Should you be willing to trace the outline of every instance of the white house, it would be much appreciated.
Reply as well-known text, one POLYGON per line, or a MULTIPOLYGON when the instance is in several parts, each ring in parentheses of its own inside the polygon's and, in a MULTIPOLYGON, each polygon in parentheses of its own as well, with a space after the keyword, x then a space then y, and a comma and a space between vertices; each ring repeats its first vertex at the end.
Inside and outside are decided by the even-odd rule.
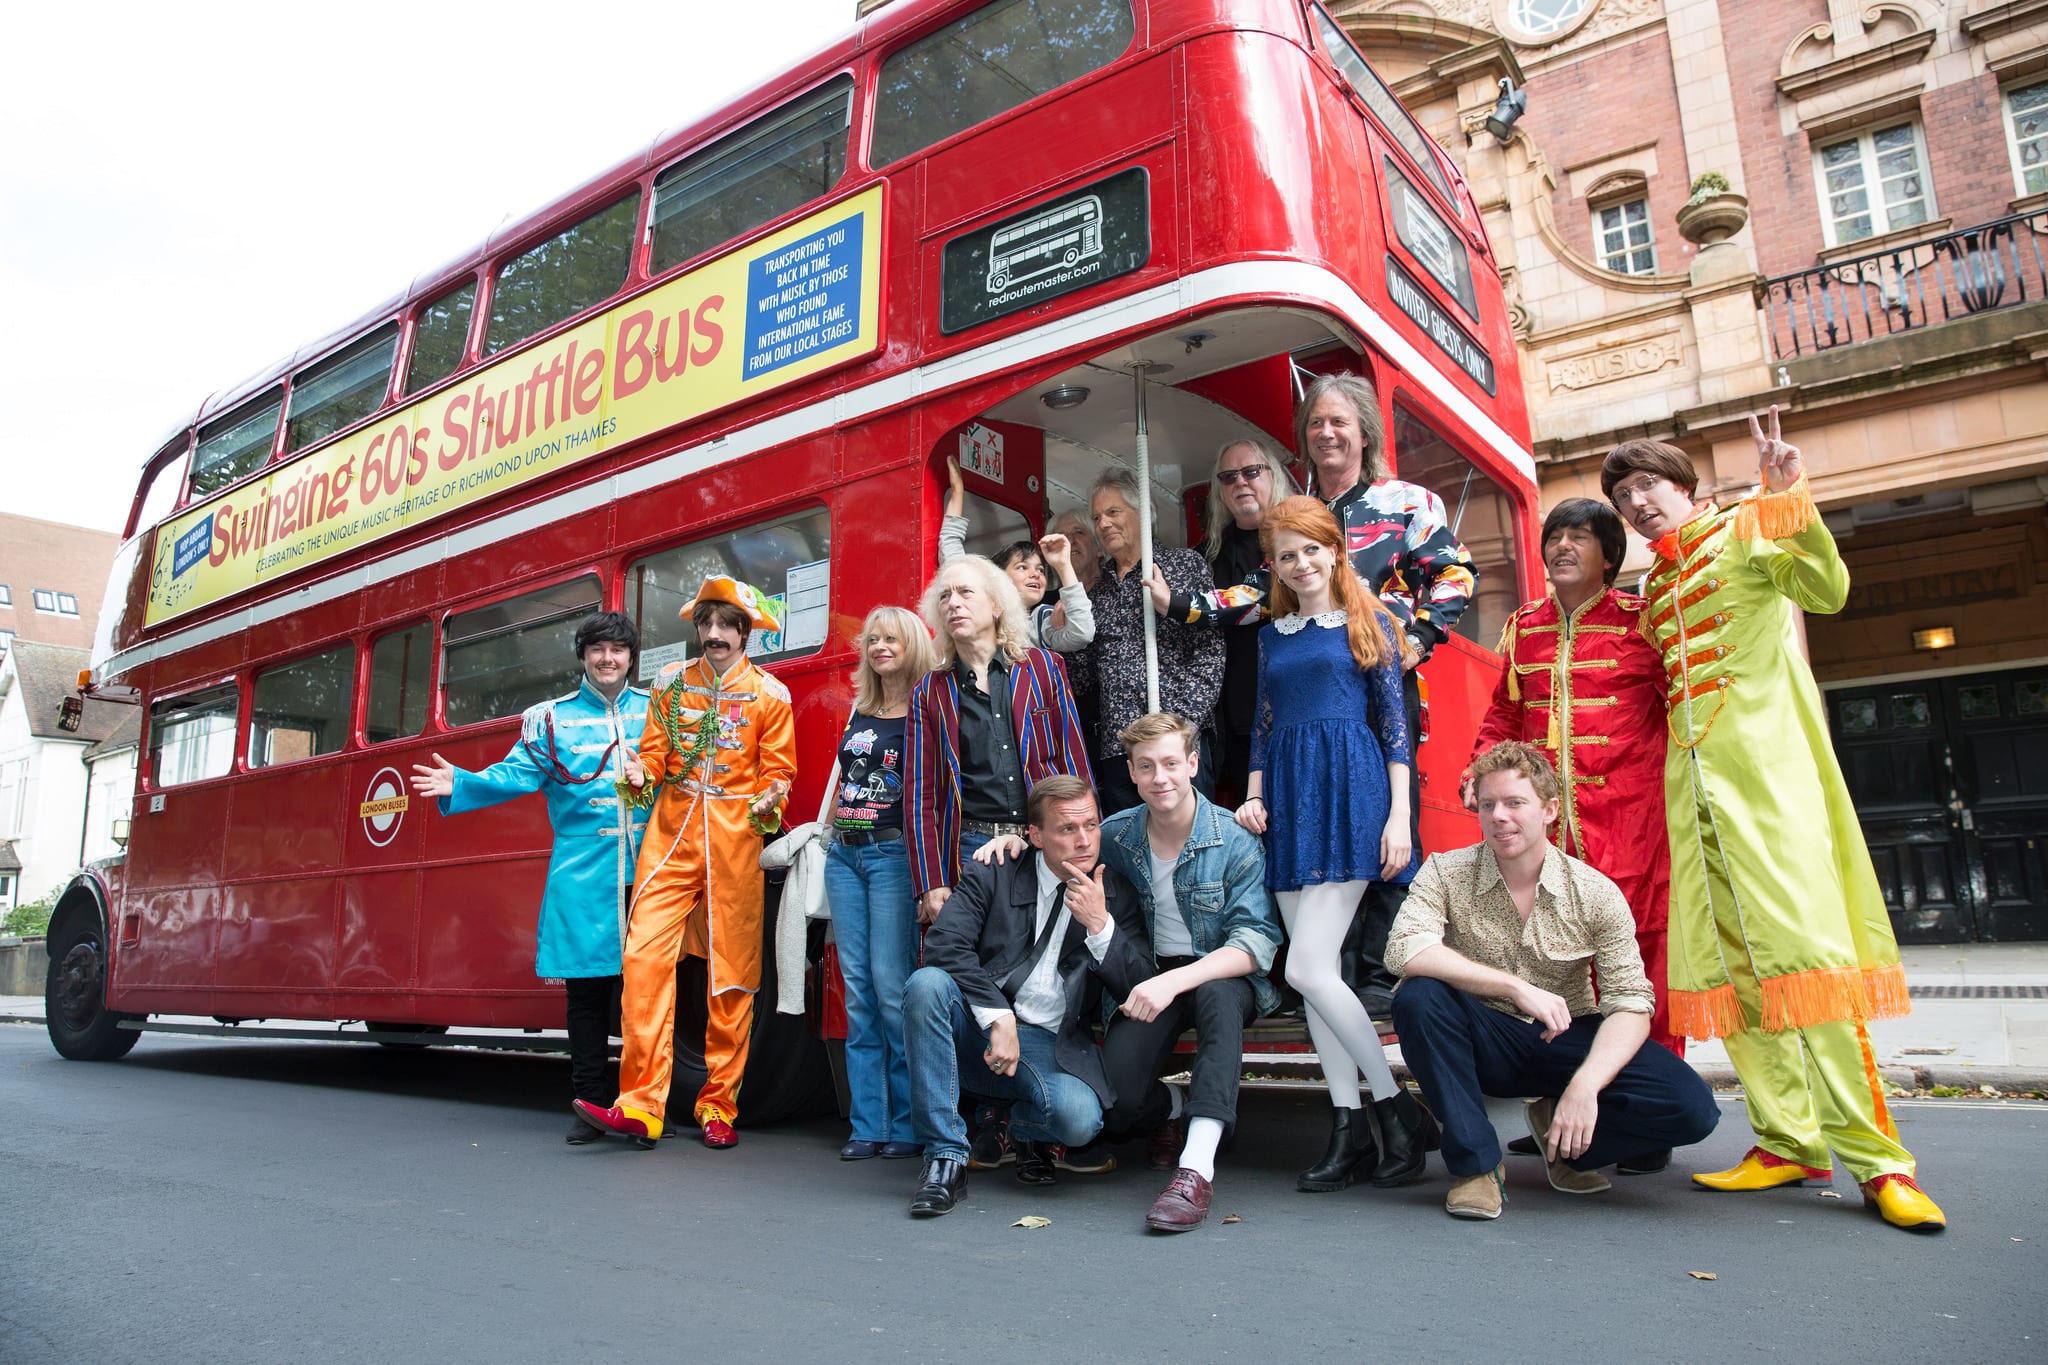
MULTIPOLYGON (((114 800, 103 801, 98 831, 89 834, 86 823, 89 775, 85 754, 133 717, 133 708, 98 701, 86 706, 80 731, 68 734, 58 727, 62 698, 76 690, 77 675, 89 662, 88 650, 17 639, 0 662, 0 839, 20 868, 0 873, 11 880, 6 904, 33 900, 62 885, 84 861, 110 851, 114 800)), ((133 742, 130 738, 127 790, 133 789, 133 742)))

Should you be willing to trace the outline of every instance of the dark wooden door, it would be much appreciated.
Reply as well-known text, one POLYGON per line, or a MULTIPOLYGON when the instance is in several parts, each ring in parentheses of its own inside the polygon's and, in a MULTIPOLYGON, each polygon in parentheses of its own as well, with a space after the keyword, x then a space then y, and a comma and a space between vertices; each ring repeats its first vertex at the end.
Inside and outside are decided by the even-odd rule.
POLYGON ((1899 941, 1925 943, 2048 938, 2048 668, 1893 682, 1828 692, 1830 729, 1899 941))

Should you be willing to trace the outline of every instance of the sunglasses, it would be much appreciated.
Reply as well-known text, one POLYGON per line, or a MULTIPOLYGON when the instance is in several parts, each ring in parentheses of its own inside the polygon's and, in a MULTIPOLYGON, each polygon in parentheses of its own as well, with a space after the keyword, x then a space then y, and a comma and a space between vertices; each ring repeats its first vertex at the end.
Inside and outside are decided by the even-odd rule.
POLYGON ((1255 466, 1248 466, 1235 469, 1218 471, 1217 478, 1223 484, 1230 485, 1242 482, 1248 483, 1267 473, 1264 464, 1255 466))

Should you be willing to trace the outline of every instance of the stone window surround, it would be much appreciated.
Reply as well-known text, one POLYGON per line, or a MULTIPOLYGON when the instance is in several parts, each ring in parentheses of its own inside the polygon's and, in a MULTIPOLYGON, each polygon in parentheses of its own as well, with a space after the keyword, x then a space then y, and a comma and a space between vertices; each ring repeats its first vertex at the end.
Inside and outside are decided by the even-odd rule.
POLYGON ((1860 255, 1894 241, 1908 241, 1940 233, 1948 224, 1948 219, 1935 220, 1939 211, 1924 128, 1915 99, 1913 112, 1902 119, 1886 117, 1849 128, 1836 129, 1825 137, 1809 134, 1809 150, 1817 207, 1823 232, 1822 260, 1833 254, 1860 255), (1923 197, 1930 217, 1898 229, 1886 229, 1852 242, 1836 242, 1837 225, 1831 212, 1822 155, 1825 149, 1855 138, 1865 142, 1863 168, 1866 178, 1863 187, 1874 228, 1883 209, 1882 177, 1877 174, 1874 149, 1866 144, 1874 134, 1895 129, 1904 122, 1913 132, 1917 171, 1924 184, 1923 197))

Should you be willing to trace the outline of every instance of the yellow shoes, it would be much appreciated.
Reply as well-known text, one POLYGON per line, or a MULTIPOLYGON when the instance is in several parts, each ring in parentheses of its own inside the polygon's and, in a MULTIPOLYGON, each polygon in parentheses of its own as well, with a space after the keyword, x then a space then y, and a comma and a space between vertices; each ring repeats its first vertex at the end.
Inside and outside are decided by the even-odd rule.
POLYGON ((627 1138, 642 1148, 652 1149, 663 1132, 663 1119, 638 1109, 621 1106, 605 1108, 580 1099, 572 1102, 572 1109, 586 1122, 604 1132, 627 1138))
POLYGON ((1914 1233, 1937 1233, 1945 1228, 1945 1217, 1940 1207, 1920 1190, 1912 1177, 1902 1174, 1891 1173, 1881 1175, 1861 1184, 1867 1206, 1892 1225, 1914 1233))
POLYGON ((1741 1192, 1762 1190, 1803 1183, 1809 1180, 1827 1181, 1831 1175, 1830 1170, 1813 1168, 1778 1157, 1759 1147, 1752 1147, 1737 1166, 1724 1171, 1694 1174, 1691 1179, 1700 1187, 1720 1192, 1741 1192))

